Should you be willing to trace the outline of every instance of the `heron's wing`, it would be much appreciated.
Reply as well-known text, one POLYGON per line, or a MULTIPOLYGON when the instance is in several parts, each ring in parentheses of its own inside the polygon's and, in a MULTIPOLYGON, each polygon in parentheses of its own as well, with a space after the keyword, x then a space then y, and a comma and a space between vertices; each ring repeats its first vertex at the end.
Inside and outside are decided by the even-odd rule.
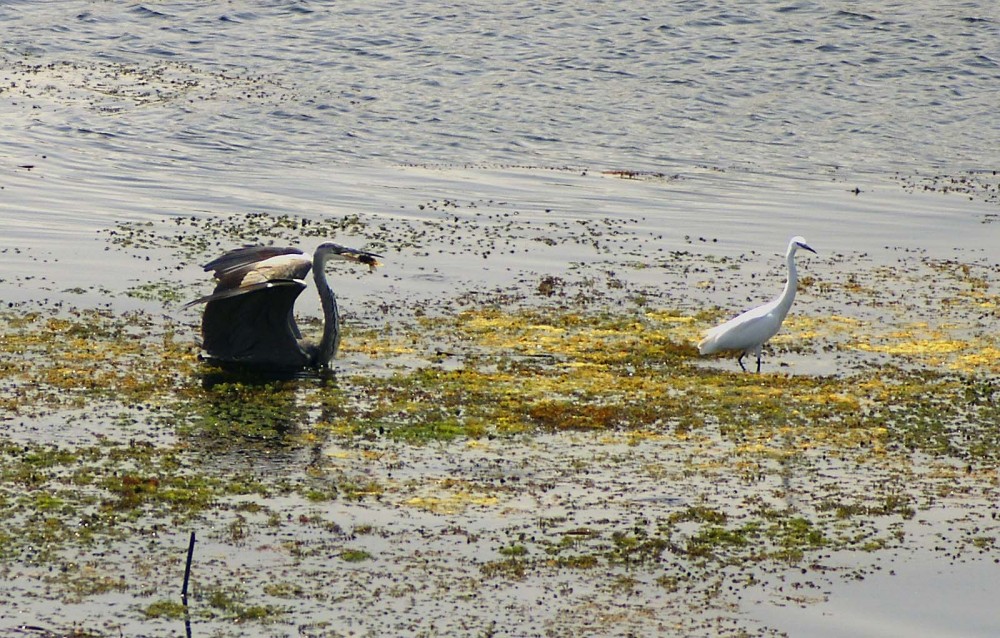
POLYGON ((183 307, 185 308, 203 303, 211 302, 257 291, 278 286, 287 286, 294 283, 304 288, 306 285, 304 281, 298 280, 275 280, 271 281, 266 281, 237 288, 233 288, 220 290, 186 303, 183 307))
POLYGON ((288 248, 252 246, 231 251, 211 262, 204 267, 206 271, 214 271, 217 284, 212 294, 191 302, 187 306, 209 301, 257 291, 269 282, 287 280, 302 280, 312 269, 312 258, 296 248, 288 248))
POLYGON ((292 317, 292 308, 297 297, 306 286, 303 281, 275 281, 250 289, 242 289, 234 294, 211 295, 204 312, 202 324, 203 348, 211 357, 225 361, 254 365, 267 365, 273 367, 302 367, 309 364, 309 357, 299 344, 298 330, 292 317))
POLYGON ((245 246, 228 252, 203 266, 206 272, 215 271, 217 277, 221 274, 226 274, 232 270, 246 267, 273 257, 284 255, 303 255, 303 250, 291 247, 257 246, 245 246))

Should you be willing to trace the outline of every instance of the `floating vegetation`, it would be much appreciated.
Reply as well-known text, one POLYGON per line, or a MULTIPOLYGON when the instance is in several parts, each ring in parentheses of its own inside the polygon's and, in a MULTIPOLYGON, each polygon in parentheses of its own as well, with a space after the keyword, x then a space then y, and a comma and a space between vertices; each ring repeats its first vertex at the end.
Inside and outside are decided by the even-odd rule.
MULTIPOLYGON (((167 233, 161 228, 149 223, 120 222, 116 227, 105 231, 109 242, 117 248, 131 250, 136 257, 141 259, 146 251, 166 249, 172 251, 179 261, 200 263, 216 253, 231 249, 236 246, 250 244, 273 244, 280 243, 296 245, 308 238, 317 238, 317 243, 346 234, 355 234, 364 229, 365 224, 358 216, 328 217, 320 221, 287 215, 269 215, 262 213, 249 213, 225 218, 212 218, 179 216, 172 218, 173 232, 167 233)), ((136 291, 156 291, 161 284, 152 283, 137 287, 136 291)))
POLYGON ((646 171, 627 169, 603 170, 602 174, 623 179, 640 180, 677 180, 681 178, 679 173, 671 176, 661 172, 651 171, 646 171))
MULTIPOLYGON (((111 594, 132 600, 132 615, 150 622, 287 623, 323 626, 322 608, 489 596, 514 609, 525 581, 560 592, 572 607, 597 597, 626 598, 633 620, 694 601, 713 618, 727 618, 734 593, 751 584, 788 599, 821 592, 827 579, 858 574, 832 558, 906 547, 928 514, 945 504, 958 509, 939 542, 954 557, 995 555, 1000 429, 995 273, 978 265, 918 259, 910 271, 863 270, 804 281, 806 288, 853 303, 794 313, 771 345, 764 374, 742 374, 733 361, 698 358, 693 343, 722 309, 678 307, 625 288, 611 305, 567 292, 576 284, 561 277, 524 279, 526 304, 456 293, 446 312, 396 313, 390 326, 375 312, 345 325, 344 358, 333 375, 270 378, 215 369, 197 359, 195 326, 159 312, 44 306, 26 313, 16 306, 0 311, 0 517, 0 571, 27 574, 20 591, 28 598, 80 602, 111 594), (885 321, 908 312, 877 294, 887 276, 906 279, 942 312, 940 320, 885 321), (179 584, 187 532, 200 532, 189 610, 162 593, 179 584), (812 358, 839 362, 833 374, 808 372, 812 358), (936 275, 934 290, 922 288, 929 272, 936 275)), ((302 237, 359 234, 374 246, 386 232, 361 217, 311 223, 297 217, 248 216, 219 220, 177 218, 175 235, 157 227, 123 224, 107 235, 112 244, 135 252, 166 250, 196 260, 217 249, 196 238, 297 243, 302 237)), ((177 301, 164 283, 150 282, 124 292, 169 307, 177 301)), ((717 288, 739 260, 699 265, 694 276, 717 288)), ((679 253, 661 264, 646 261, 634 267, 689 273, 698 257, 679 253)), ((478 628, 504 619, 471 605, 468 612, 478 628)), ((424 628, 424 607, 399 612, 401 621, 424 628)), ((601 621, 608 632, 633 626, 625 616, 601 621)), ((683 617, 684 628, 704 630, 696 617, 683 617)))
MULTIPOLYGON (((895 175, 897 179, 903 188, 909 192, 918 191, 946 194, 955 194, 992 203, 1000 203, 1000 173, 996 170, 977 170, 955 175, 938 175, 923 176, 919 175, 909 176, 895 175)), ((988 215, 984 223, 990 219, 988 215)))
POLYGON ((62 61, 35 64, 20 60, 4 60, 6 73, 17 79, 4 89, 19 97, 46 98, 57 103, 82 104, 100 113, 116 113, 146 106, 170 104, 180 101, 187 103, 226 100, 271 104, 279 104, 292 90, 271 78, 234 73, 219 73, 182 62, 166 61, 150 65, 111 62, 85 63, 62 61))

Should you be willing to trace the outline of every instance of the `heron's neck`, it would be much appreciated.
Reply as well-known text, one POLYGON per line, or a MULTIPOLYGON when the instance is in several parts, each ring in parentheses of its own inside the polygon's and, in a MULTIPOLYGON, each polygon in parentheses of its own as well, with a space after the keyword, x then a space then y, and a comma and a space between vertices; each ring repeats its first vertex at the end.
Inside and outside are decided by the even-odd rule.
POLYGON ((797 289, 797 272, 794 251, 789 251, 786 257, 788 274, 785 286, 778 300, 777 308, 782 318, 787 314, 794 300, 797 289))
POLYGON ((325 259, 321 258, 315 260, 313 267, 315 284, 319 294, 324 316, 324 325, 322 337, 318 347, 317 360, 317 365, 326 366, 335 357, 339 348, 340 338, 340 325, 339 313, 335 295, 327 282, 325 271, 325 259))

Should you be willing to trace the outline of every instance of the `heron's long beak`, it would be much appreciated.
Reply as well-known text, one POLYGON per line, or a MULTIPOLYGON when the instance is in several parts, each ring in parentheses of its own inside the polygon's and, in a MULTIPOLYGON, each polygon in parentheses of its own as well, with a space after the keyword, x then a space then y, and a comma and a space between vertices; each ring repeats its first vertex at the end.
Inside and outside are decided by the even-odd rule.
POLYGON ((804 243, 798 243, 799 247, 809 251, 815 254, 819 254, 813 248, 808 245, 804 243))

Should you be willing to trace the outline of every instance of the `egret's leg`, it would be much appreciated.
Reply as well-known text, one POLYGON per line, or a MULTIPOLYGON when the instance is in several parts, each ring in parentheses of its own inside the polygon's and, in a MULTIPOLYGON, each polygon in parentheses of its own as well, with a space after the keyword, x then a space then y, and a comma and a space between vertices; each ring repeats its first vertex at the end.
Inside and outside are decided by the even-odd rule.
POLYGON ((762 344, 755 347, 756 362, 757 366, 756 371, 759 375, 761 367, 762 344))
POLYGON ((743 359, 746 353, 745 352, 741 352, 737 360, 743 372, 746 372, 746 369, 743 363, 743 359))

